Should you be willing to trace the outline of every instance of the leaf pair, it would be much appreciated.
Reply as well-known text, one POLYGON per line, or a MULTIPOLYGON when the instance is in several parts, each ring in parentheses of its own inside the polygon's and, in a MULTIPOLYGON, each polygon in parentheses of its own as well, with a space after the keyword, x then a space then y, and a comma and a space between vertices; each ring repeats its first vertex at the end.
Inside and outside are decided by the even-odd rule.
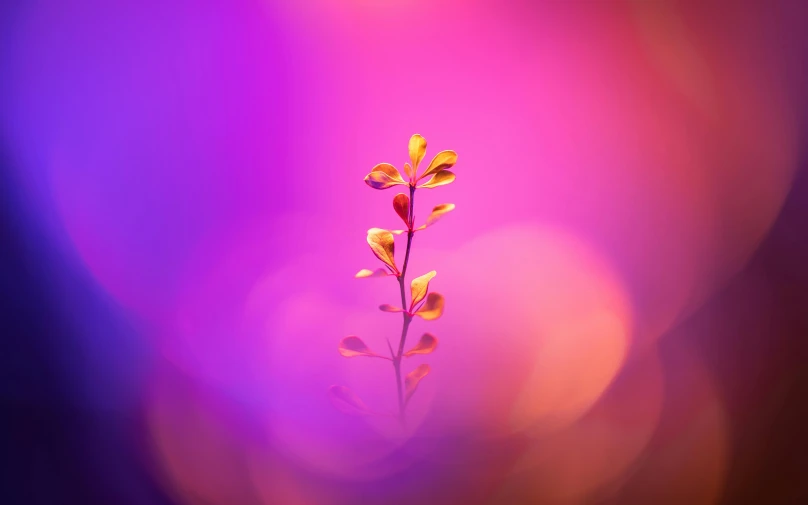
POLYGON ((364 179, 367 185, 375 189, 385 189, 397 185, 407 185, 408 183, 404 181, 399 171, 392 165, 388 163, 380 163, 374 167, 368 175, 364 179))
MULTIPOLYGON (((412 166, 407 172, 413 185, 427 177, 432 176, 429 180, 417 187, 430 188, 439 186, 451 183, 455 179, 455 175, 447 170, 455 165, 457 158, 457 154, 451 150, 440 151, 432 160, 424 172, 418 175, 418 168, 425 155, 427 144, 426 140, 420 134, 414 134, 409 141, 409 153, 412 166)), ((405 170, 407 166, 405 163, 405 170)))
MULTIPOLYGON (((417 311, 406 311, 413 316, 419 316, 426 320, 434 320, 439 318, 442 314, 444 309, 445 301, 444 297, 438 293, 430 293, 426 298, 426 300, 417 311)), ((383 304, 379 306, 380 311, 394 313, 405 312, 404 309, 388 304, 383 304)))
POLYGON ((426 296, 428 291, 429 283, 436 275, 436 271, 434 270, 416 278, 411 281, 411 301, 409 309, 411 312, 426 296))
MULTIPOLYGON (((388 267, 389 272, 382 268, 374 270, 364 269, 360 270, 354 277, 358 278, 379 277, 390 275, 401 275, 396 265, 394 256, 395 246, 394 234, 401 234, 404 230, 391 231, 379 228, 370 228, 367 234, 367 241, 374 255, 388 267)), ((400 193, 394 199, 394 208, 398 214, 410 228, 411 224, 409 220, 409 209, 410 201, 406 194, 400 193)), ((435 223, 447 213, 455 209, 455 204, 441 204, 434 207, 425 224, 414 231, 422 230, 435 223)))
POLYGON ((429 283, 436 275, 435 270, 411 280, 411 294, 410 313, 420 316, 425 320, 433 320, 439 318, 443 313, 445 301, 443 296, 438 293, 428 293, 429 283))
MULTIPOLYGON (((413 223, 410 223, 409 214, 409 197, 403 193, 398 193, 393 201, 393 205, 396 212, 402 219, 407 226, 407 230, 393 230, 390 232, 396 235, 402 234, 410 229, 413 223)), ((435 206, 427 219, 425 224, 417 228, 412 231, 420 231, 434 224, 446 214, 456 208, 455 204, 446 203, 435 206)))
MULTIPOLYGON (((373 351, 357 336, 349 336, 342 339, 339 345, 339 351, 342 356, 350 358, 353 357, 374 357, 391 360, 392 359, 378 354, 373 351)), ((438 342, 437 338, 433 335, 429 333, 424 333, 417 344, 401 356, 408 357, 421 354, 430 354, 436 349, 438 342)))
MULTIPOLYGON (((337 409, 347 414, 358 415, 385 415, 370 409, 355 393, 345 386, 333 385, 328 390, 328 397, 337 409)), ((420 382, 431 370, 428 364, 422 364, 405 376, 405 405, 408 404, 417 389, 420 382)))
POLYGON ((454 166, 457 160, 457 154, 450 150, 441 151, 434 157, 426 169, 419 176, 418 168, 425 155, 427 143, 421 135, 415 134, 410 139, 408 148, 411 164, 405 163, 404 170, 410 182, 405 182, 400 172, 392 165, 388 163, 381 163, 375 166, 365 178, 365 182, 374 189, 385 189, 397 185, 408 185, 423 188, 432 188, 448 184, 454 181, 455 175, 447 169, 454 166), (427 177, 431 177, 421 185, 416 184, 427 177))
MULTIPOLYGON (((436 275, 436 271, 431 271, 412 280, 411 285, 411 302, 406 312, 414 316, 419 316, 426 320, 433 320, 439 318, 442 314, 444 309, 445 301, 444 297, 438 293, 428 293, 429 283, 436 275)), ((381 311, 390 312, 405 312, 405 309, 386 304, 384 304, 379 307, 381 311)))

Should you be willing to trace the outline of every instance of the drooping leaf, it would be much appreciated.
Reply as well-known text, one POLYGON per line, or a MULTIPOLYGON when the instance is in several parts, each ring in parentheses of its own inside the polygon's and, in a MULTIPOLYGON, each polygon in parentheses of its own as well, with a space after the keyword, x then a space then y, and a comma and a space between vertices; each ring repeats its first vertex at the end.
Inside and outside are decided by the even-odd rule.
POLYGON ((379 306, 379 310, 386 312, 404 312, 404 309, 388 304, 383 304, 379 306))
POLYGON ((421 300, 423 300, 427 293, 430 280, 436 276, 436 271, 431 271, 412 280, 411 285, 411 300, 410 309, 414 308, 421 300))
POLYGON ((446 214, 451 211, 455 209, 455 204, 447 203, 445 204, 441 204, 434 207, 431 213, 428 217, 426 223, 418 228, 416 230, 422 230, 430 226, 436 222, 446 214))
POLYGON ((369 174, 364 179, 369 186, 375 189, 386 189, 395 185, 405 185, 407 184, 403 179, 400 173, 395 167, 388 163, 382 163, 375 166, 369 174))
POLYGON ((356 415, 369 415, 373 413, 361 399, 357 396, 347 387, 338 385, 332 385, 328 391, 329 398, 337 409, 347 414, 356 415))
POLYGON ((379 268, 375 270, 364 269, 360 270, 355 276, 355 278, 363 278, 378 277, 382 277, 391 275, 387 269, 383 268, 379 268))
POLYGON ((425 320, 434 320, 440 317, 444 310, 445 298, 438 293, 432 292, 434 293, 429 293, 424 304, 419 308, 415 315, 422 317, 425 320))
POLYGON ((415 392, 419 383, 431 370, 429 364, 421 364, 414 370, 406 375, 405 380, 405 403, 408 403, 410 399, 415 392))
POLYGON ((417 169, 425 154, 427 145, 426 139, 419 134, 414 134, 409 141, 409 153, 414 173, 417 169))
POLYGON ((427 354, 431 353, 436 349, 438 341, 436 337, 429 333, 424 333, 417 344, 412 348, 403 354, 404 357, 408 357, 419 354, 427 354))
POLYGON ((434 156, 426 170, 421 175, 419 178, 423 178, 437 173, 452 167, 457 162, 457 154, 451 150, 446 150, 438 153, 434 156))
POLYGON ((355 357, 359 356, 376 357, 386 359, 390 359, 372 351, 359 337, 353 336, 349 336, 341 339, 338 350, 343 357, 355 357))
POLYGON ((392 233, 387 230, 375 228, 368 230, 367 241, 376 257, 392 269, 391 270, 398 275, 398 270, 395 264, 394 255, 394 238, 392 233))
POLYGON ((393 200, 393 205, 394 209, 408 227, 410 226, 409 219, 409 215, 410 199, 406 194, 402 193, 398 193, 393 200))
POLYGON ((421 188, 432 188, 449 184, 454 181, 456 177, 455 174, 447 170, 442 170, 436 174, 426 182, 418 187, 421 188))

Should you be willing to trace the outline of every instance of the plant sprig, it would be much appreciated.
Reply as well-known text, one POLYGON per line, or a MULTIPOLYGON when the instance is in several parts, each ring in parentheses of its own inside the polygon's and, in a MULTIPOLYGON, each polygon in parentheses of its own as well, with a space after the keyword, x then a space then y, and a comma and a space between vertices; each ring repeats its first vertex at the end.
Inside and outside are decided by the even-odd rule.
MULTIPOLYGON (((358 336, 349 336, 342 339, 339 346, 339 353, 345 357, 370 357, 390 360, 394 366, 398 396, 399 411, 397 417, 404 425, 406 409, 420 382, 432 370, 428 364, 422 364, 401 378, 402 358, 431 353, 437 348, 438 339, 430 333, 424 333, 416 345, 405 352, 404 348, 411 322, 417 316, 427 320, 437 319, 443 314, 445 301, 441 294, 429 291, 429 283, 437 275, 434 270, 411 280, 409 304, 406 295, 406 276, 414 234, 432 225, 455 208, 454 204, 443 204, 435 206, 424 224, 416 228, 414 218, 414 200, 416 189, 429 189, 449 184, 455 180, 455 174, 448 170, 456 164, 457 154, 452 150, 440 151, 419 175, 418 170, 426 152, 426 141, 420 134, 414 134, 409 141, 409 151, 410 163, 405 163, 404 168, 408 181, 404 180, 400 172, 390 163, 377 164, 364 179, 369 187, 381 190, 400 185, 408 186, 409 194, 399 192, 393 199, 393 209, 406 225, 406 230, 388 230, 374 227, 368 230, 367 241, 373 253, 385 266, 374 270, 362 269, 356 274, 357 278, 384 277, 393 276, 398 280, 401 302, 400 307, 384 304, 379 307, 384 312, 403 313, 402 329, 396 348, 387 340, 390 357, 375 353, 358 336), (395 235, 407 234, 406 250, 401 270, 395 262, 395 235)), ((346 387, 334 385, 329 390, 329 395, 336 406, 347 413, 363 415, 376 414, 346 387)))

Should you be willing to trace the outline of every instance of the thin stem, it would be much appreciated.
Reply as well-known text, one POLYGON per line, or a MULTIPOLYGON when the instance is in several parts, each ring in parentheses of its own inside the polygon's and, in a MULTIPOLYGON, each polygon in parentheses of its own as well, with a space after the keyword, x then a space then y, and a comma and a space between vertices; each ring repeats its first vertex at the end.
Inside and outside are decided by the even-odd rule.
MULTIPOLYGON (((402 286, 408 263, 412 240, 414 233, 413 229, 414 223, 413 219, 414 215, 414 197, 415 187, 410 185, 410 202, 409 206, 407 246, 404 262, 402 268, 400 279, 399 279, 402 286)), ((405 302, 403 286, 402 288, 402 303, 405 302)))
MULTIPOLYGON (((395 369, 399 406, 399 418, 402 425, 405 423, 405 406, 403 386, 401 371, 402 353, 401 348, 404 345, 400 345, 398 353, 393 360, 394 369, 395 369)), ((402 329, 402 333, 400 342, 403 342, 406 338, 407 333, 411 318, 406 312, 404 317, 405 317, 402 329)))
POLYGON ((405 291, 405 276, 412 244, 414 220, 414 198, 415 186, 410 184, 410 198, 408 222, 407 246, 404 260, 399 278, 399 283, 401 299, 401 306, 406 310, 403 314, 403 325, 397 353, 394 357, 393 362, 396 375, 397 386, 399 405, 399 416, 402 426, 405 422, 405 405, 402 378, 401 375, 401 362, 405 343, 409 326, 412 320, 412 317, 407 310, 406 296, 405 291))

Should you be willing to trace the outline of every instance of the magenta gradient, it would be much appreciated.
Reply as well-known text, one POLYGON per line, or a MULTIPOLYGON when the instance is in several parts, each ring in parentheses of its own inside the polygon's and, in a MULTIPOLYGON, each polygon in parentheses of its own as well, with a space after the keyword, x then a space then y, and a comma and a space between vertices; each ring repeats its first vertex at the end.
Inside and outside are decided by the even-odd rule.
MULTIPOLYGON (((585 503, 582 493, 619 481, 657 429, 665 393, 656 344, 681 320, 701 306, 748 262, 779 212, 797 170, 804 91, 794 88, 789 71, 806 54, 786 46, 779 34, 790 13, 734 4, 723 8, 664 2, 293 1, 114 2, 93 0, 75 5, 44 0, 20 5, 3 56, 12 72, 4 77, 4 131, 11 140, 27 200, 69 257, 135 328, 135 361, 94 330, 78 342, 75 396, 95 405, 137 406, 153 436, 154 467, 171 494, 181 501, 200 496, 214 503, 350 504, 355 492, 329 480, 380 483, 424 460, 450 465, 460 454, 422 441, 454 436, 505 437, 517 434, 551 444, 524 453, 509 472, 478 475, 494 503, 523 472, 543 468, 542 503, 585 503), (458 209, 415 237, 411 273, 438 270, 432 288, 447 295, 446 315, 436 323, 415 322, 412 339, 428 329, 441 339, 435 356, 413 360, 433 367, 412 405, 411 431, 403 438, 392 425, 343 416, 328 403, 324 392, 332 383, 346 384, 379 409, 394 409, 394 377, 388 362, 344 360, 335 351, 340 338, 355 333, 380 352, 399 330, 399 318, 374 310, 379 303, 396 303, 397 289, 390 279, 354 280, 357 269, 378 267, 364 240, 368 227, 401 228, 390 202, 397 190, 372 191, 361 180, 376 163, 386 161, 402 168, 413 132, 428 139, 427 158, 446 148, 459 153, 454 185, 415 193, 416 219, 422 222, 433 205, 452 201, 458 209), (133 394, 116 398, 115 388, 95 389, 99 371, 118 369, 135 383, 133 394), (588 436, 603 451, 594 455, 578 441, 588 436), (547 468, 542 451, 556 451, 559 465, 547 468), (623 411, 637 412, 631 428, 619 416, 623 411), (191 446, 211 446, 194 457, 191 446)), ((674 343, 679 362, 703 392, 681 416, 702 423, 683 440, 706 447, 704 483, 693 485, 693 503, 713 503, 722 484, 728 435, 714 381, 694 351, 674 343)), ((377 485, 369 502, 384 503, 388 487, 377 485)))

